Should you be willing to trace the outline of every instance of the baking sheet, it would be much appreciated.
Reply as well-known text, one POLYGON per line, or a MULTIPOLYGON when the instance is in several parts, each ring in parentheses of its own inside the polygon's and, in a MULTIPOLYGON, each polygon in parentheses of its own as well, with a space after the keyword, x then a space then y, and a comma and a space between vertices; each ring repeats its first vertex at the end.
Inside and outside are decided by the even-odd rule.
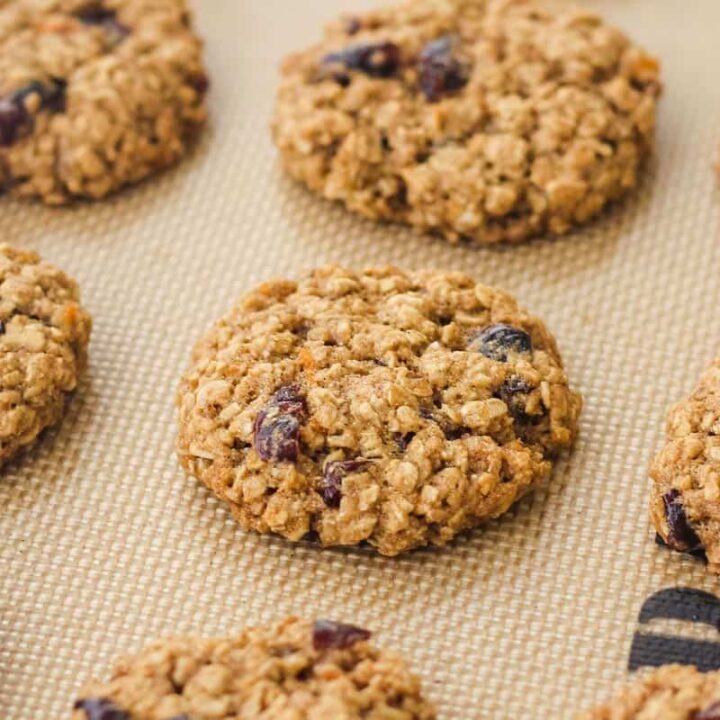
MULTIPOLYGON (((95 322, 90 369, 62 425, 0 476, 0 717, 9 720, 66 718, 77 688, 88 675, 103 675, 114 657, 165 634, 222 634, 291 613, 350 620, 375 630, 377 642, 403 651, 420 674, 442 720, 571 718, 575 711, 603 698, 625 674, 636 634, 661 634, 718 642, 718 628, 681 619, 637 619, 644 602, 662 588, 688 587, 720 594, 720 581, 707 575, 701 563, 655 546, 646 513, 646 466, 661 441, 665 406, 689 390, 720 344, 719 222, 720 194, 710 166, 720 139, 720 95, 718 88, 720 5, 714 0, 584 0, 585 5, 601 11, 662 58, 666 91, 661 104, 657 157, 635 197, 574 235, 499 251, 451 246, 400 227, 374 225, 318 199, 281 175, 267 130, 280 57, 318 38, 320 25, 339 10, 334 0, 208 0, 195 6, 212 78, 211 126, 193 156, 173 171, 102 203, 57 210, 0 198, 0 238, 37 250, 78 279, 95 322), (270 276, 292 275, 325 261, 359 267, 381 263, 463 270, 486 283, 505 288, 547 322, 557 337, 571 377, 586 399, 581 436, 575 452, 559 464, 550 483, 501 519, 441 550, 423 550, 395 560, 378 557, 368 550, 327 550, 244 533, 210 493, 182 474, 174 456, 174 391, 193 342, 245 289, 270 276)), ((371 0, 345 0, 343 10, 370 8, 371 0)), ((657 661, 669 646, 658 640, 649 654, 657 661)))

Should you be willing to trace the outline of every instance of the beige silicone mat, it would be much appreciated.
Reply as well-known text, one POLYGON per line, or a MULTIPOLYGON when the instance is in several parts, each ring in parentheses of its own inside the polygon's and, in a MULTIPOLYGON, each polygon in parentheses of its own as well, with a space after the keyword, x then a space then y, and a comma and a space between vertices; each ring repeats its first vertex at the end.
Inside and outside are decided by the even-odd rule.
MULTIPOLYGON (((660 111, 659 152, 638 195, 574 236, 498 251, 453 247, 397 227, 375 226, 309 195, 281 175, 266 130, 280 57, 317 37, 319 25, 337 12, 336 0, 206 0, 196 8, 212 78, 212 124, 199 149, 180 168, 106 202, 63 211, 0 199, 0 238, 36 249, 77 278, 95 320, 90 371, 62 426, 0 476, 0 719, 13 720, 67 719, 76 688, 88 674, 103 674, 113 657, 167 633, 221 634, 291 612, 353 621, 375 630, 377 642, 403 650, 420 674, 442 720, 566 718, 604 696, 627 672, 628 656, 644 599, 662 588, 684 586, 720 593, 720 581, 707 577, 701 562, 656 548, 646 516, 646 465, 661 439, 665 405, 690 389, 703 365, 720 349, 720 191, 710 168, 720 136, 720 90, 718 85, 720 5, 716 0, 582 0, 610 17, 663 59, 666 90, 660 111), (525 500, 508 516, 442 550, 426 550, 392 561, 365 551, 327 551, 243 533, 209 493, 181 473, 174 457, 174 390, 192 343, 245 289, 271 275, 287 275, 326 261, 357 266, 380 263, 459 269, 516 294, 523 304, 546 319, 558 338, 572 379, 587 399, 580 441, 574 453, 559 465, 548 488, 525 500)), ((717 628, 665 619, 639 629, 709 641, 720 640, 717 628)), ((372 0, 344 0, 348 10, 369 7, 372 0)))

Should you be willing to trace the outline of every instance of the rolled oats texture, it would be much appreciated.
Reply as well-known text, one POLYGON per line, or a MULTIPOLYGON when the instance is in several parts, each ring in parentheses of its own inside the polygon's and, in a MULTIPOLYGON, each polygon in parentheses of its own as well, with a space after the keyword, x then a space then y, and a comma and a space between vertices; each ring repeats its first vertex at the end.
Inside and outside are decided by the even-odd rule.
POLYGON ((411 0, 382 9, 346 17, 328 27, 320 43, 289 56, 283 64, 272 129, 285 169, 312 190, 371 219, 400 221, 455 241, 466 239, 481 243, 517 242, 546 233, 563 234, 595 217, 608 205, 636 187, 640 170, 652 150, 657 96, 660 90, 658 62, 620 32, 583 6, 537 0, 411 0))
POLYGON ((204 99, 208 81, 201 58, 201 43, 191 29, 189 12, 183 0, 9 0, 0 6, 0 188, 17 196, 38 198, 49 204, 64 204, 80 198, 97 199, 171 165, 187 153, 206 118, 204 99))
POLYGON ((6 244, 0 244, 0 465, 34 442, 43 430, 58 422, 86 366, 91 319, 80 303, 80 295, 78 285, 60 270, 44 261, 35 253, 14 248, 6 244))
POLYGON ((581 405, 580 395, 571 390, 554 340, 542 321, 522 310, 511 296, 475 282, 467 275, 434 271, 410 273, 390 267, 353 272, 334 265, 314 270, 298 280, 272 280, 247 293, 194 348, 192 364, 177 393, 180 429, 177 446, 181 464, 225 501, 243 527, 262 533, 274 532, 296 542, 312 534, 324 545, 355 545, 366 541, 384 555, 394 555, 425 544, 444 545, 458 533, 505 513, 519 498, 548 478, 554 456, 574 442, 581 405))

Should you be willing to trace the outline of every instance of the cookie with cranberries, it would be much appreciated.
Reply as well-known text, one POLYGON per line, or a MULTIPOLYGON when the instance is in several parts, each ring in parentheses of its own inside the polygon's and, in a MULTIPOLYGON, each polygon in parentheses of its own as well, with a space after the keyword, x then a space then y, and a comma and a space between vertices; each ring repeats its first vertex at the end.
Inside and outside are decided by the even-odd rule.
POLYGON ((637 185, 642 165, 652 151, 659 82, 659 64, 621 32, 585 8, 544 0, 448 0, 407 0, 396 5, 343 19, 330 25, 318 44, 290 56, 284 64, 273 120, 273 135, 286 171, 315 192, 369 218, 401 222, 455 241, 463 239, 485 244, 520 241, 543 234, 562 234, 593 219, 610 203, 626 195, 637 185))
POLYGON ((186 154, 207 118, 204 99, 208 83, 201 59, 201 43, 190 28, 190 17, 184 0, 57 0, 39 3, 32 0, 8 0, 0 5, 0 189, 16 196, 38 198, 49 204, 63 204, 80 198, 97 199, 171 165, 186 154))
POLYGON ((514 502, 549 476, 553 457, 575 441, 581 397, 570 388, 556 344, 543 322, 521 309, 513 298, 459 273, 409 272, 389 267, 358 272, 331 266, 312 271, 298 281, 273 280, 248 293, 199 341, 177 394, 180 428, 177 448, 182 466, 226 502, 243 527, 300 541, 310 533, 326 546, 368 543, 384 555, 394 555, 418 546, 445 544, 460 532, 506 512, 514 502))

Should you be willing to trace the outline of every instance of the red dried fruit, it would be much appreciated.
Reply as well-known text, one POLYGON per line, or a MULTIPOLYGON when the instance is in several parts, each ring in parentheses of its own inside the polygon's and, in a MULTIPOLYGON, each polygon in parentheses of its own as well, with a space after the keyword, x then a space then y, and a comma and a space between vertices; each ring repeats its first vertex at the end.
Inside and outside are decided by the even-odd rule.
POLYGON ((372 636, 370 631, 355 626, 327 620, 317 620, 313 626, 313 646, 315 650, 342 649, 346 649, 351 647, 358 642, 367 640, 372 636))
POLYGON ((60 80, 54 80, 46 84, 37 81, 33 81, 0 99, 0 146, 10 146, 16 141, 21 130, 32 125, 32 117, 26 108, 25 101, 31 95, 35 94, 39 96, 41 108, 56 111, 62 110, 64 106, 65 90, 65 83, 60 80))
POLYGON ((420 86, 427 99, 433 102, 440 100, 444 95, 462 88, 468 81, 466 68, 453 55, 453 49, 456 39, 453 35, 447 35, 426 44, 422 51, 419 61, 420 86))
POLYGON ((76 701, 74 705, 74 709, 84 710, 87 720, 130 720, 130 715, 116 706, 111 701, 101 698, 89 698, 76 701))
POLYGON ((510 353, 522 353, 526 354, 532 352, 532 342, 529 334, 522 330, 503 323, 499 323, 487 327, 472 341, 472 345, 477 347, 480 353, 489 358, 501 362, 506 362, 510 353))
POLYGON ((325 56, 322 60, 323 66, 334 65, 341 65, 350 70, 357 70, 374 77, 386 78, 391 76, 400 68, 401 54, 399 46, 390 42, 375 44, 355 46, 325 56))
POLYGON ((270 462, 294 462, 299 454, 299 439, 301 422, 305 419, 307 412, 306 403, 297 385, 281 387, 273 396, 268 404, 257 416, 254 426, 254 446, 259 456, 264 460, 270 462))
POLYGON ((89 3, 75 12, 76 17, 85 24, 100 27, 108 34, 112 45, 117 44, 126 38, 130 32, 130 28, 118 21, 114 10, 106 8, 100 3, 89 3))
POLYGON ((333 461, 326 464, 324 469, 323 478, 321 482, 320 493, 326 505, 332 508, 339 508, 342 498, 342 483, 344 478, 349 475, 364 469, 369 465, 369 461, 362 459, 354 459, 356 460, 338 461, 333 461))
POLYGON ((702 547, 702 543, 688 521, 681 499, 681 493, 677 490, 673 489, 663 495, 664 510, 668 527, 667 544, 676 551, 689 552, 702 547))
POLYGON ((720 720, 720 701, 718 701, 713 703, 702 711, 697 712, 694 716, 693 720, 720 720))
POLYGON ((518 376, 511 376, 502 385, 497 392, 497 397, 505 403, 511 416, 519 422, 525 422, 530 419, 525 410, 527 394, 532 391, 532 387, 525 379, 518 376))

